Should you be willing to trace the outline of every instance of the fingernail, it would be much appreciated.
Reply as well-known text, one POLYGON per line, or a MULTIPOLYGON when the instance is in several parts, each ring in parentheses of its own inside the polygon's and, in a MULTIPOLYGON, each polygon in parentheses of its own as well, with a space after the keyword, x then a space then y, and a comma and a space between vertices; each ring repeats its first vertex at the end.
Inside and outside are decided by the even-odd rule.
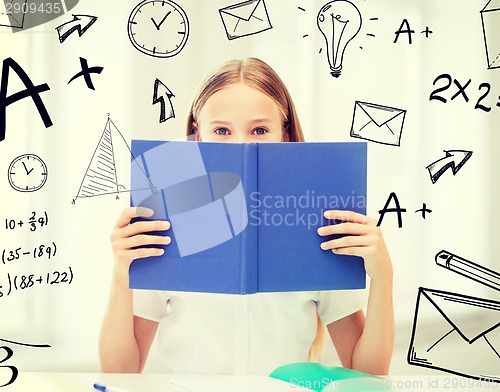
POLYGON ((153 216, 154 212, 152 209, 145 207, 140 207, 140 206, 136 208, 136 211, 138 215, 146 217, 150 217, 153 216))

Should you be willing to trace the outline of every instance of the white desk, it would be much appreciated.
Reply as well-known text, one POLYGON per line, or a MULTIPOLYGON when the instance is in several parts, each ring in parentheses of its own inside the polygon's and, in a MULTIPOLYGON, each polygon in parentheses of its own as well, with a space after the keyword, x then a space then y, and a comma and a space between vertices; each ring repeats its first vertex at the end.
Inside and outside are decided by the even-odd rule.
MULTIPOLYGON (((241 389, 248 390, 242 386, 251 380, 252 376, 212 376, 179 376, 155 374, 105 374, 83 373, 31 373, 21 372, 15 382, 8 387, 0 388, 0 392, 97 392, 93 387, 94 382, 123 389, 130 392, 174 392, 187 391, 171 385, 169 381, 184 379, 199 381, 199 385, 205 385, 203 392, 224 392, 228 391, 237 392, 241 389), (214 387, 214 383, 210 382, 216 377, 219 377, 220 387, 214 387), (231 385, 231 389, 223 389, 222 387, 231 385), (236 379, 236 385, 242 385, 241 388, 234 387, 236 379)), ((392 376, 386 378, 387 384, 391 386, 391 391, 399 392, 408 391, 444 391, 448 392, 469 391, 500 391, 500 383, 488 382, 483 382, 479 385, 479 381, 445 374, 437 376, 392 376)), ((352 383, 350 388, 343 388, 338 383, 336 389, 328 385, 323 392, 343 391, 353 392, 352 383)), ((306 390, 298 385, 285 385, 286 389, 292 392, 302 392, 306 390)), ((371 389, 365 388, 358 388, 359 392, 371 389)), ((0 375, 6 374, 0 371, 0 375)), ((261 389, 254 392, 262 392, 261 389)))

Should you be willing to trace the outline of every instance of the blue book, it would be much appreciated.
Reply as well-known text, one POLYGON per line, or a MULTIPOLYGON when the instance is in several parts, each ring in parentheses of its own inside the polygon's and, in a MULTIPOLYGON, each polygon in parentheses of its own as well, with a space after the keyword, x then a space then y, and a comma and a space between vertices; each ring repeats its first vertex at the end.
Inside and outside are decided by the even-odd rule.
POLYGON ((247 143, 243 144, 199 142, 132 140, 131 186, 131 206, 142 206, 155 210, 151 219, 170 220, 171 228, 167 233, 172 239, 162 256, 134 261, 130 268, 130 287, 140 289, 242 294, 261 292, 276 292, 365 288, 366 275, 362 258, 335 254, 329 250, 322 250, 319 245, 331 237, 322 237, 317 234, 318 227, 333 223, 323 217, 324 211, 332 209, 350 210, 366 214, 366 173, 367 147, 365 142, 333 143, 247 143))

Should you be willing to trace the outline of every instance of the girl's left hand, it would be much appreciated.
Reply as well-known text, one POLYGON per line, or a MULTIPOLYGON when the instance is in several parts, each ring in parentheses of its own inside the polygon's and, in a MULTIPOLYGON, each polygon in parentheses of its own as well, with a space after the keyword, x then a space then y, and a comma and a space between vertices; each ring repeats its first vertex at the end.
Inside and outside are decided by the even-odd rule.
POLYGON ((376 225, 376 221, 362 214, 351 211, 333 210, 329 210, 324 213, 325 218, 332 220, 338 220, 343 222, 341 223, 320 227, 317 232, 320 236, 339 235, 343 235, 343 237, 326 241, 321 243, 321 249, 326 250, 330 249, 336 254, 361 256, 364 260, 365 266, 365 270, 372 280, 392 279, 392 266, 389 254, 385 244, 381 230, 376 225))

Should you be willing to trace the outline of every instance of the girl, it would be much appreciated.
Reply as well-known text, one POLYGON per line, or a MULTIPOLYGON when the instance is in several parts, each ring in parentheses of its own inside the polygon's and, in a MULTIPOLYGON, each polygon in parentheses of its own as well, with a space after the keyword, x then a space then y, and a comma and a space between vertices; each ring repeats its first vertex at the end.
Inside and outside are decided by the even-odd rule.
MULTIPOLYGON (((126 208, 115 225, 111 238, 114 255, 114 269, 108 306, 102 325, 99 344, 100 365, 103 372, 142 372, 153 340, 157 333, 159 346, 170 372, 194 374, 268 374, 277 367, 287 363, 306 361, 310 356, 313 343, 326 328, 344 367, 379 375, 387 374, 393 349, 394 327, 392 296, 392 265, 380 230, 373 219, 354 212, 331 210, 325 212, 325 218, 339 220, 344 223, 318 228, 318 235, 344 234, 341 238, 322 242, 321 249, 339 254, 362 256, 366 271, 371 279, 367 304, 364 290, 274 293, 240 295, 132 290, 128 288, 128 271, 132 260, 164 254, 161 247, 138 247, 144 245, 169 245, 169 235, 150 235, 151 231, 168 231, 170 223, 162 221, 142 221, 131 223, 132 218, 152 216, 152 210, 126 208), (366 316, 361 310, 366 307, 366 316)), ((202 83, 191 106, 187 126, 187 135, 198 141, 244 142, 300 142, 304 139, 292 100, 284 84, 275 72, 260 59, 233 60, 221 66, 202 83)))

